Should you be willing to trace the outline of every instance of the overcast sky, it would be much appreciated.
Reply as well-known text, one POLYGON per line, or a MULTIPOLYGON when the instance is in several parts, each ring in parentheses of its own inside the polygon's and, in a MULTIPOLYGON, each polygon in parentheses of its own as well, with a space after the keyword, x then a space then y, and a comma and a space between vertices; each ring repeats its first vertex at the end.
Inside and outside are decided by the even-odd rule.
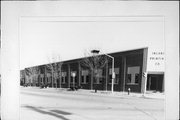
POLYGON ((114 17, 109 17, 22 17, 20 24, 20 54, 21 68, 48 63, 48 57, 51 57, 53 55, 60 55, 61 60, 66 60, 83 57, 85 52, 85 51, 93 49, 100 49, 102 53, 108 53, 121 51, 128 50, 145 47, 156 47, 163 48, 164 44, 164 26, 162 17, 128 17, 122 16, 114 17))

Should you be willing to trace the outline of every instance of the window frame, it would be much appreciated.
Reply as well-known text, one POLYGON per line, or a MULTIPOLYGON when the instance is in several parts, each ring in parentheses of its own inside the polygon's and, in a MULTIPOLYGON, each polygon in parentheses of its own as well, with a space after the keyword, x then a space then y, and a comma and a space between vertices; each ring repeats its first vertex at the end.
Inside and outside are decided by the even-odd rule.
POLYGON ((126 84, 129 85, 139 85, 140 83, 139 84, 140 80, 139 82, 140 76, 141 66, 139 65, 140 66, 127 66, 127 70, 125 71, 127 71, 126 76, 126 84), (133 77, 132 76, 133 75, 128 73, 128 68, 133 68, 137 67, 139 70, 139 72, 134 74, 134 80, 132 80, 133 77), (136 74, 139 74, 138 79, 138 83, 136 83, 136 74), (128 77, 129 79, 129 75, 131 75, 131 78, 130 83, 129 81, 128 77), (133 83, 133 81, 134 81, 134 82, 133 83))
POLYGON ((84 69, 82 70, 81 71, 81 84, 88 84, 87 80, 87 76, 89 76, 89 71, 85 69, 84 69))
POLYGON ((66 84, 66 82, 67 72, 63 71, 61 73, 61 84, 66 84), (64 74, 64 75, 63 76, 63 74, 64 74))
POLYGON ((98 79, 94 79, 93 83, 96 84, 102 84, 103 82, 102 83, 103 79, 102 81, 103 77, 102 79, 103 75, 103 69, 99 69, 98 71, 100 71, 99 74, 99 75, 98 79), (100 83, 100 81, 101 81, 101 82, 100 83))

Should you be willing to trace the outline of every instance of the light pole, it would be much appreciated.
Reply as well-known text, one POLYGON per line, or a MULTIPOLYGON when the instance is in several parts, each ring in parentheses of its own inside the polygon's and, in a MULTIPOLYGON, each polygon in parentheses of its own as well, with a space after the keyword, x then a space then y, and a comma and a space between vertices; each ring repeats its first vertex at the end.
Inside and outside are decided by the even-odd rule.
POLYGON ((114 80, 115 76, 114 67, 114 57, 111 56, 107 54, 103 54, 111 58, 112 60, 112 77, 111 90, 112 94, 113 93, 114 87, 114 80))
MULTIPOLYGON (((111 58, 112 60, 112 76, 111 89, 112 94, 113 94, 114 86, 114 80, 115 76, 114 67, 114 57, 113 57, 110 55, 104 53, 104 55, 105 55, 111 58)), ((95 53, 94 54, 96 53, 97 54, 101 51, 99 50, 92 50, 91 53, 95 53)))

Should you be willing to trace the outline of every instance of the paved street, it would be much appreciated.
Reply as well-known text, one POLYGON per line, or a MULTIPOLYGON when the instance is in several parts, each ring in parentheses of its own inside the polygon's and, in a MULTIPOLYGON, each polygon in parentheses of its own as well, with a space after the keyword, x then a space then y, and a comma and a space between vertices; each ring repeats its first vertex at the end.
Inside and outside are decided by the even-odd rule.
POLYGON ((71 91, 56 89, 49 88, 43 89, 28 87, 26 88, 22 87, 21 90, 21 99, 20 97, 21 109, 20 116, 22 120, 111 120, 164 120, 164 99, 145 98, 136 96, 120 95, 113 95, 101 92, 102 93, 94 93, 94 91, 87 91, 83 90, 75 91, 71 91))

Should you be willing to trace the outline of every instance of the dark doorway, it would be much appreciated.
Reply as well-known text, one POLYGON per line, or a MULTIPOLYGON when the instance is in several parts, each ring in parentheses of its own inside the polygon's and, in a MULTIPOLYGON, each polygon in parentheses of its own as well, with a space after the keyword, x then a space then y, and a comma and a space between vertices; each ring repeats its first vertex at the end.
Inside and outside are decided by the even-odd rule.
POLYGON ((147 81, 147 90, 153 91, 156 92, 156 91, 163 92, 163 81, 164 75, 162 74, 148 74, 147 81))

